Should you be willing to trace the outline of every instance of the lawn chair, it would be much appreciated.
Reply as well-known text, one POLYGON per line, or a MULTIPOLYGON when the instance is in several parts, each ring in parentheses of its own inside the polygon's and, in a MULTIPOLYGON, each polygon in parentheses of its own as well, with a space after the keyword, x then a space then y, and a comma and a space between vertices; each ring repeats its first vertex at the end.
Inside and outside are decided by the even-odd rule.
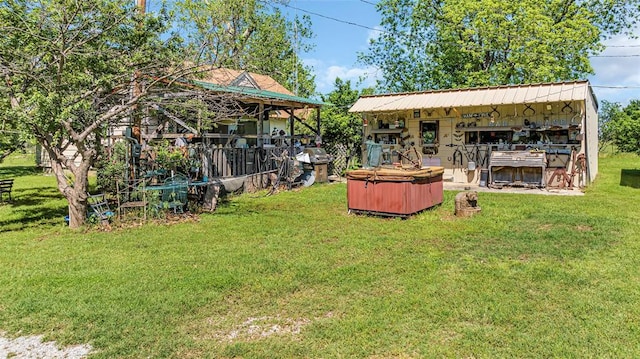
POLYGON ((104 193, 94 195, 88 194, 88 203, 91 209, 91 210, 88 214, 88 218, 95 218, 99 220, 104 224, 108 223, 115 214, 110 208, 108 202, 104 193))
POLYGON ((146 220, 147 216, 147 208, 148 202, 147 198, 146 183, 145 179, 132 179, 134 180, 121 181, 117 181, 116 184, 118 207, 118 216, 122 219, 127 209, 142 209, 143 213, 143 219, 146 220))
POLYGON ((0 202, 4 202, 2 197, 7 197, 9 202, 13 201, 11 196, 14 179, 3 179, 5 180, 0 180, 0 202))
POLYGON ((184 208, 187 204, 188 196, 188 186, 189 182, 186 176, 173 176, 175 177, 167 178, 164 182, 164 186, 169 187, 162 190, 162 203, 163 207, 172 209, 176 213, 184 213, 184 208))

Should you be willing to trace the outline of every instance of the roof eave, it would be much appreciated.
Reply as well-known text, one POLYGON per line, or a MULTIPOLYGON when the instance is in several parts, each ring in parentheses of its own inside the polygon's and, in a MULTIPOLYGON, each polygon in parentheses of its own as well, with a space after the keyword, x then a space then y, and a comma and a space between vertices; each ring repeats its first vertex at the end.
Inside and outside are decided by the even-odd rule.
POLYGON ((243 95, 258 102, 268 102, 271 104, 278 104, 282 106, 302 108, 307 107, 320 107, 326 104, 321 101, 315 100, 297 96, 283 94, 266 90, 262 90, 235 86, 224 86, 202 81, 190 81, 190 83, 196 86, 210 91, 231 93, 243 95))

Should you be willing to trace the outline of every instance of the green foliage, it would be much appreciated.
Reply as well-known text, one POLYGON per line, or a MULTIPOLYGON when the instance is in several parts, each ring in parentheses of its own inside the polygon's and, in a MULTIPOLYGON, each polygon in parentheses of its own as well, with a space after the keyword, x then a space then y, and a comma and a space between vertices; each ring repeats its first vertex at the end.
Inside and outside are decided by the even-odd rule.
POLYGON ((359 145, 362 140, 362 120, 358 114, 348 112, 349 108, 353 105, 361 94, 373 93, 373 89, 367 89, 360 91, 351 87, 351 82, 336 78, 334 85, 334 90, 326 95, 322 96, 322 100, 329 104, 321 109, 321 130, 324 143, 344 144, 351 148, 359 145))
POLYGON ((594 72, 588 57, 603 50, 602 39, 633 27, 637 21, 640 1, 604 0, 587 1, 527 0, 522 1, 508 0, 443 0, 439 1, 417 0, 383 0, 376 5, 382 17, 381 24, 384 31, 371 42, 369 51, 359 56, 364 63, 380 68, 384 76, 381 86, 392 91, 411 91, 474 86, 559 81, 583 78, 594 72))
POLYGON ((180 149, 171 145, 168 140, 158 142, 154 143, 153 150, 155 154, 155 158, 154 160, 158 168, 170 171, 174 171, 186 173, 190 163, 184 152, 180 149))
POLYGON ((624 108, 618 103, 603 102, 599 115, 600 127, 600 140, 604 142, 611 142, 620 152, 634 152, 640 154, 640 100, 633 100, 624 108))
POLYGON ((97 173, 97 189, 102 192, 115 193, 117 192, 116 184, 119 180, 121 184, 125 176, 125 174, 128 168, 127 159, 127 144, 123 141, 119 141, 114 144, 110 156, 104 156, 96 163, 97 173))
POLYGON ((189 44, 193 51, 199 54, 198 62, 218 67, 226 67, 268 75, 300 96, 311 96, 315 91, 314 77, 309 67, 305 66, 297 53, 297 49, 302 53, 309 51, 312 47, 307 42, 312 36, 310 19, 307 15, 289 22, 276 7, 265 2, 256 0, 214 0, 210 1, 180 0, 175 3, 176 10, 180 15, 183 27, 188 30, 189 44))
MULTIPOLYGON (((0 60, 7 69, 12 81, 3 81, 0 85, 0 93, 3 98, 12 100, 2 102, 3 110, 19 120, 18 125, 40 139, 49 139, 52 146, 62 145, 69 140, 70 131, 81 132, 95 123, 98 117, 120 100, 115 94, 130 82, 133 68, 166 65, 166 46, 159 36, 166 29, 159 17, 147 16, 143 17, 133 9, 134 4, 125 4, 119 1, 100 0, 91 2, 63 1, 14 1, 0 9, 0 22, 7 25, 0 27, 0 60), (64 122, 69 122, 71 129, 64 126, 64 122)), ((86 138, 87 146, 96 139, 86 138)))
POLYGON ((9 98, 0 95, 0 163, 10 154, 18 150, 24 149, 25 144, 25 140, 29 137, 20 131, 18 125, 12 117, 10 117, 8 113, 1 110, 4 108, 8 108, 9 98))
POLYGON ((18 131, 13 129, 8 126, 2 126, 0 129, 0 163, 9 155, 18 150, 24 149, 25 145, 24 136, 18 131))

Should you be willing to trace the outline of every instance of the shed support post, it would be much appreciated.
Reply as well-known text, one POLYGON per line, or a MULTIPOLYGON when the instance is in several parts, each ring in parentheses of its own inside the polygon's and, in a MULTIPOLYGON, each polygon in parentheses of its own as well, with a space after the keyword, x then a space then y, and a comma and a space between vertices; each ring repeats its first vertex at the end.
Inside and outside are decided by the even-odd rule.
POLYGON ((294 109, 292 108, 290 113, 289 120, 290 132, 289 130, 290 136, 290 156, 294 156, 295 155, 294 150, 295 152, 294 141, 294 109))
POLYGON ((318 136, 321 136, 321 124, 320 111, 320 107, 316 108, 316 127, 317 131, 316 132, 318 136))
POLYGON ((264 116, 265 112, 263 103, 259 103, 259 117, 257 125, 257 147, 262 149, 263 145, 263 126, 264 116))

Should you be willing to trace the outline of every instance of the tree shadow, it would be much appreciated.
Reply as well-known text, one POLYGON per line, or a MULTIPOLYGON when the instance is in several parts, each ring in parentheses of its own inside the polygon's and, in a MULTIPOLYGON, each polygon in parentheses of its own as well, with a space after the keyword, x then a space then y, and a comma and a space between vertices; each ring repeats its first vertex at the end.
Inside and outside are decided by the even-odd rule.
POLYGON ((8 167, 0 167, 0 178, 11 178, 41 174, 42 170, 35 166, 10 166, 8 167))
POLYGON ((635 188, 640 188, 640 170, 634 169, 621 169, 621 173, 620 186, 630 187, 635 188))
POLYGON ((45 226, 55 226, 64 223, 64 218, 68 213, 68 208, 66 202, 62 201, 62 197, 56 188, 46 187, 36 187, 27 189, 19 189, 12 191, 13 201, 1 204, 2 207, 8 206, 8 215, 3 216, 0 220, 0 233, 45 226), (60 204, 55 203, 60 200, 60 204))

